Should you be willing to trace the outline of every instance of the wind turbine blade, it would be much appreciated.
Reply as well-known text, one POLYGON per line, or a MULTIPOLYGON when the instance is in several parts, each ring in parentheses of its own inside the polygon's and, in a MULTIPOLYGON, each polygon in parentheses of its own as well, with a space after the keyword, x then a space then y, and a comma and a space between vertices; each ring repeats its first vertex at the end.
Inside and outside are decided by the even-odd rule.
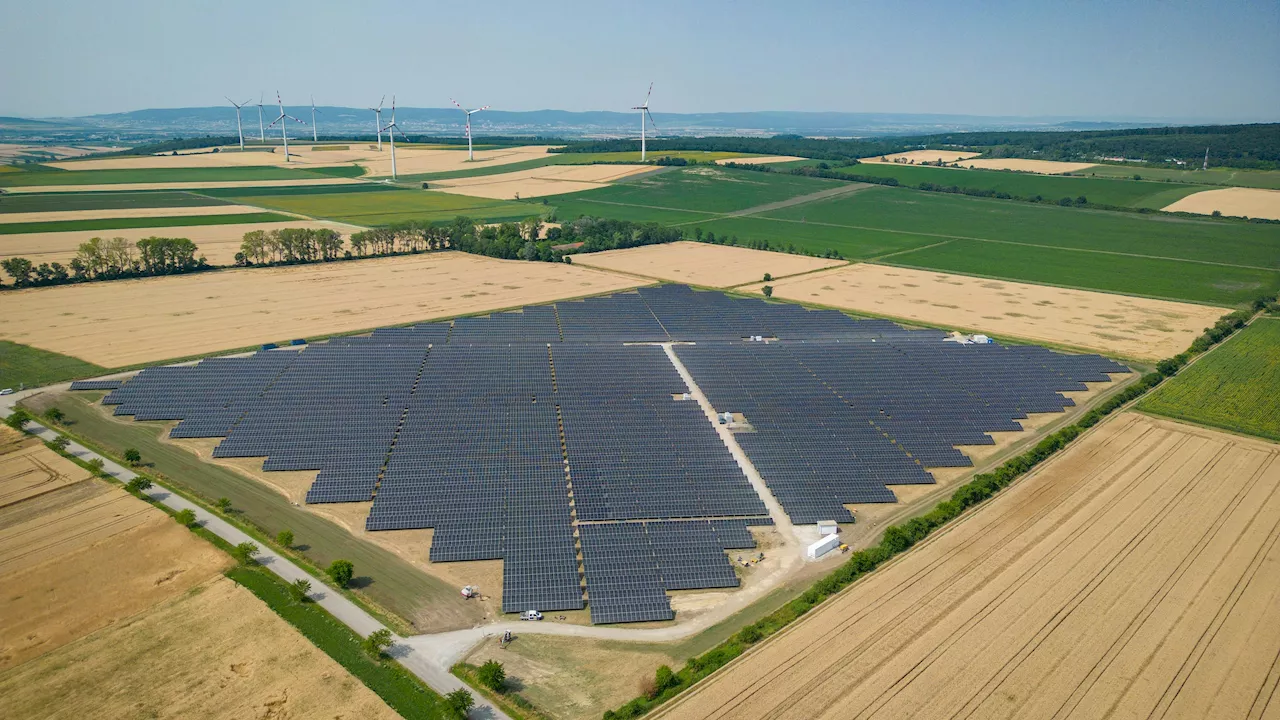
POLYGON ((645 107, 644 113, 654 130, 657 131, 658 129, 655 122, 654 122, 651 114, 649 110, 645 107))
POLYGON ((229 96, 223 96, 234 106, 239 107, 229 96))
POLYGON ((464 112, 466 112, 465 108, 458 103, 455 99, 451 98, 450 97, 451 102, 457 107, 464 110, 464 112))
POLYGON ((380 111, 385 101, 385 94, 384 94, 381 99, 378 107, 377 110, 380 111))
POLYGON ((487 106, 489 105, 470 111, 469 115, 470 114, 473 114, 490 108, 491 106, 487 106))
POLYGON ((297 118, 290 115, 282 115, 282 117, 288 118, 305 125, 305 121, 303 121, 297 118))
POLYGON ((269 124, 265 127, 269 128, 273 127, 276 123, 281 121, 285 116, 282 115, 274 120, 269 124))
POLYGON ((397 133, 398 131, 405 142, 409 142, 407 137, 401 129, 397 126, 392 126, 397 133))
POLYGON ((644 106, 647 108, 652 91, 653 87, 653 82, 651 81, 650 87, 646 96, 646 100, 644 106))

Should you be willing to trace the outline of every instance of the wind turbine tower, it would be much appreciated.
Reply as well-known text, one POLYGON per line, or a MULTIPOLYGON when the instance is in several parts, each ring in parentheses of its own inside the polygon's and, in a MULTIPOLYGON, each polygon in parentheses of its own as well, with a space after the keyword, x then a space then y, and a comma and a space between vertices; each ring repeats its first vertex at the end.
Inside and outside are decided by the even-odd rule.
POLYGON ((278 104, 280 111, 280 115, 267 127, 271 127, 280 122, 284 151, 286 158, 286 162, 290 162, 286 124, 284 120, 289 119, 304 125, 307 123, 285 113, 279 93, 277 92, 278 104))
POLYGON ((397 179, 396 160, 394 140, 394 133, 399 131, 407 143, 407 138, 403 132, 399 128, 395 120, 395 98, 393 94, 393 102, 391 108, 391 120, 389 124, 379 129, 387 132, 390 145, 391 163, 392 178, 393 182, 397 179))
POLYGON ((630 109, 641 111, 641 128, 642 132, 641 139, 641 162, 645 162, 646 156, 646 117, 651 125, 657 130, 656 125, 653 121, 649 109, 649 101, 652 91, 653 84, 652 81, 645 101, 641 106, 635 106, 630 109))
POLYGON ((476 109, 468 111, 455 100, 451 98, 451 102, 465 113, 466 117, 466 135, 468 142, 468 160, 473 161, 472 133, 471 130, 470 115, 487 109, 492 106, 484 106, 476 109))
POLYGON ((244 141, 241 118, 241 108, 251 102, 251 100, 240 104, 237 104, 228 97, 224 96, 236 108, 237 122, 237 126, 240 150, 244 151, 244 141))
POLYGON ((313 142, 318 142, 318 131, 315 117, 318 112, 314 104, 314 97, 312 94, 311 99, 311 115, 313 131, 313 142))
POLYGON ((367 108, 371 111, 375 113, 375 128, 377 132, 377 146, 379 153, 382 149, 382 125, 380 117, 385 97, 384 95, 376 108, 373 107, 367 108))
POLYGON ((260 142, 265 144, 265 132, 263 122, 263 93, 260 91, 260 100, 258 104, 260 131, 260 142))

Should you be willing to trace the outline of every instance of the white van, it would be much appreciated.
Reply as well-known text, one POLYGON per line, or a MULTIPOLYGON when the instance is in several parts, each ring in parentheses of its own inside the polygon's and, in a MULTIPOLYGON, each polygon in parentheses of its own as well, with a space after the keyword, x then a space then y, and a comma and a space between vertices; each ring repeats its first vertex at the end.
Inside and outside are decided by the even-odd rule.
POLYGON ((543 615, 539 611, 533 610, 526 610, 521 613, 520 618, 523 621, 539 621, 543 619, 543 615))

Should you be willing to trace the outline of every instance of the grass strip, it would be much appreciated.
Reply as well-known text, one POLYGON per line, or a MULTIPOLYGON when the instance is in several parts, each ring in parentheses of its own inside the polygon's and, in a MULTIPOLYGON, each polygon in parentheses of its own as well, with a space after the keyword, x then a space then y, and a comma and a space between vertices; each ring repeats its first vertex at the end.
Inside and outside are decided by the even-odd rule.
POLYGON ((554 720, 551 716, 539 710, 535 705, 518 693, 511 690, 495 691, 484 685, 478 678, 479 667, 460 661, 450 668, 450 672, 515 720, 554 720))
POLYGON ((120 229, 153 228, 279 222, 299 222, 298 218, 270 212, 255 213, 128 218, 114 218, 14 223, 0 223, 0 235, 78 231, 115 230, 120 229))
POLYGON ((106 368, 72 357, 9 341, 0 340, 0 388, 38 387, 78 378, 99 376, 108 372, 106 368))
POLYGON ((392 659, 374 660, 362 649, 360 636, 313 602, 298 602, 293 600, 283 580, 259 567, 242 565, 227 571, 226 576, 248 589, 314 644, 341 665, 407 720, 434 720, 452 717, 442 697, 428 687, 418 678, 392 659))

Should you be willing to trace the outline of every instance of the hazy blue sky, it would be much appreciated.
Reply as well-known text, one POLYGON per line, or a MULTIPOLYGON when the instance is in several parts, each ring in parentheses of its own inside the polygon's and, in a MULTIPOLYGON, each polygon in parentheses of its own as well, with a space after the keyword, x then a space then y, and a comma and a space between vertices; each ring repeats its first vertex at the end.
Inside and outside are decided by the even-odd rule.
POLYGON ((622 109, 639 103, 652 79, 655 110, 670 112, 787 110, 1280 120, 1280 4, 1277 0, 1141 1, 854 2, 661 0, 570 2, 381 1, 377 2, 136 0, 0 0, 3 53, 0 63, 0 114, 31 116, 74 115, 159 107, 206 106, 280 89, 287 104, 303 105, 312 92, 318 104, 358 106, 375 103, 383 93, 397 93, 401 105, 443 108, 452 94, 469 106, 490 103, 501 109, 622 109))

